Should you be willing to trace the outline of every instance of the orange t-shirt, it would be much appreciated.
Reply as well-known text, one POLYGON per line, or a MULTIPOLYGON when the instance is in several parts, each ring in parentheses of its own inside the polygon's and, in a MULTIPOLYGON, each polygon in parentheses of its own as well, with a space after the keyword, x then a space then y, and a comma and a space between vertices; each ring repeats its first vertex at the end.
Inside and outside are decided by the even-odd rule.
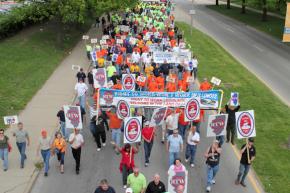
POLYGON ((189 122, 185 121, 184 117, 185 119, 184 114, 184 109, 179 108, 175 111, 178 113, 180 113, 178 120, 178 123, 182 125, 188 125, 189 122))
POLYGON ((197 123, 199 123, 197 122, 204 121, 204 114, 205 112, 202 108, 200 111, 200 115, 199 119, 192 121, 197 123))
POLYGON ((177 87, 176 89, 176 83, 168 82, 167 85, 167 92, 176 92, 177 87))
POLYGON ((158 92, 164 92, 165 85, 164 84, 164 78, 162 76, 158 76, 156 79, 156 80, 158 87, 158 92))
POLYGON ((156 82, 154 81, 149 84, 148 85, 148 91, 153 92, 157 92, 158 90, 158 86, 156 82))
POLYGON ((173 38, 175 33, 174 34, 174 30, 173 32, 172 30, 168 32, 168 36, 172 38, 173 38))
POLYGON ((107 115, 110 121, 109 122, 109 128, 112 129, 120 129, 122 125, 122 120, 118 118, 117 114, 109 112, 106 112, 107 115))
POLYGON ((170 43, 171 47, 175 47, 176 45, 176 41, 177 40, 174 39, 170 40, 170 43))
POLYGON ((179 90, 186 92, 187 88, 187 84, 185 80, 179 80, 178 82, 178 86, 179 90))
POLYGON ((200 90, 203 91, 210 90, 212 87, 210 83, 208 82, 202 82, 200 85, 200 90))
POLYGON ((113 89, 118 90, 122 90, 122 86, 121 83, 118 83, 114 85, 110 88, 113 89))
POLYGON ((55 148, 61 151, 61 152, 65 152, 66 150, 66 141, 62 138, 58 139, 57 137, 56 140, 55 138, 52 145, 54 149, 55 148))
POLYGON ((155 82, 156 81, 156 77, 153 75, 149 75, 151 76, 148 76, 147 80, 148 88, 154 78, 155 82))
POLYGON ((121 65, 123 62, 123 56, 120 54, 119 54, 116 60, 116 64, 121 65))

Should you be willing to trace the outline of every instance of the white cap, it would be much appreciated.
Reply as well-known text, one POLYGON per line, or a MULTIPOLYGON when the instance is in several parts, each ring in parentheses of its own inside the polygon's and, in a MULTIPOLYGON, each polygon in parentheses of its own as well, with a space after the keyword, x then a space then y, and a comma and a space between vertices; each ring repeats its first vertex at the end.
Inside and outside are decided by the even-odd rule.
POLYGON ((133 192, 132 188, 127 188, 125 192, 126 193, 133 193, 133 192))
POLYGON ((146 125, 150 125, 150 123, 151 122, 147 121, 143 124, 146 125))

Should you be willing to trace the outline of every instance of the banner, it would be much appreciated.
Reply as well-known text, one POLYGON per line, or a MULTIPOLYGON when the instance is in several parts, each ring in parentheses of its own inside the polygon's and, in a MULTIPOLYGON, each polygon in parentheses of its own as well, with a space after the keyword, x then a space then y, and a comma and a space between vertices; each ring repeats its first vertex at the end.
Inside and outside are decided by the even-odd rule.
POLYGON ((130 116, 130 108, 127 102, 123 100, 120 100, 117 104, 117 116, 121 119, 123 119, 130 116))
POLYGON ((124 100, 128 103, 130 107, 184 107, 188 99, 195 98, 200 98, 199 104, 201 109, 218 109, 220 97, 220 92, 216 90, 203 91, 185 92, 158 92, 138 91, 116 90, 102 88, 100 91, 100 105, 105 106, 116 106, 119 100, 124 100))
MULTIPOLYGON (((158 44, 152 44, 148 46, 149 48, 149 52, 162 52, 162 45, 158 46, 158 44)), ((148 35, 148 32, 147 33, 148 35)))
POLYGON ((94 69, 92 70, 94 82, 94 88, 100 88, 107 87, 107 82, 106 69, 104 68, 97 68, 99 69, 94 69))
POLYGON ((164 122, 164 119, 166 115, 167 109, 167 107, 164 107, 160 108, 154 109, 150 122, 149 126, 152 127, 154 127, 160 125, 164 122))
POLYGON ((141 116, 139 117, 131 117, 125 118, 124 129, 124 144, 127 143, 133 143, 140 142, 141 140, 141 134, 142 118, 141 116))
POLYGON ((4 121, 4 124, 7 125, 11 125, 18 124, 19 123, 18 116, 17 115, 13 115, 11 116, 5 116, 3 117, 4 121))
POLYGON ((199 99, 195 98, 191 98, 193 99, 188 99, 185 106, 185 112, 184 121, 191 121, 199 119, 200 115, 200 110, 199 99))
POLYGON ((226 131, 228 116, 228 114, 219 114, 217 115, 209 115, 208 119, 207 128, 207 137, 214 137, 219 136, 226 135, 226 131))
POLYGON ((170 167, 168 171, 168 192, 173 193, 177 193, 177 188, 180 184, 181 185, 185 188, 184 189, 183 193, 187 193, 188 176, 188 172, 184 166, 181 171, 180 169, 176 170, 175 167, 170 167))
POLYGON ((73 129, 75 128, 82 129, 82 124, 81 113, 80 106, 65 106, 67 105, 63 106, 65 115, 65 120, 66 128, 73 129))
POLYGON ((135 74, 122 74, 122 89, 125 90, 130 90, 134 91, 135 89, 135 74))
POLYGON ((253 110, 249 110, 249 111, 236 112, 235 114, 236 120, 237 138, 240 139, 244 138, 255 137, 256 135, 255 125, 254 112, 253 110))
POLYGON ((164 63, 166 61, 168 63, 176 63, 176 56, 174 52, 161 52, 157 51, 159 52, 153 52, 153 59, 155 63, 164 63))
POLYGON ((285 20, 285 25, 283 37, 283 42, 290 42, 290 3, 287 3, 287 8, 285 20))
POLYGON ((231 92, 230 105, 230 106, 234 106, 235 107, 239 105, 239 93, 237 92, 231 92))

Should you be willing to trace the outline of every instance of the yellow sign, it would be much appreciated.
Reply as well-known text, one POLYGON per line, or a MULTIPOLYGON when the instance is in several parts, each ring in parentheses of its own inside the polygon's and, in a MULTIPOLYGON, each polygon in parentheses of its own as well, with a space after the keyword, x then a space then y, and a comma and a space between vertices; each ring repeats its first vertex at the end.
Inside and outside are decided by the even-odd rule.
POLYGON ((283 42, 290 42, 290 3, 287 3, 287 9, 285 21, 285 25, 283 38, 283 42))

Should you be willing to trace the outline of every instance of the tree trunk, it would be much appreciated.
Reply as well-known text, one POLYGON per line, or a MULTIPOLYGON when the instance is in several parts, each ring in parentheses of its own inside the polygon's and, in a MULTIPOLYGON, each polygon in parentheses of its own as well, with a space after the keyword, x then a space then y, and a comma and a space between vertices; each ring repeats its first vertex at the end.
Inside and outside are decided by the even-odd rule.
POLYGON ((263 0, 263 8, 262 21, 267 21, 267 0, 263 0))
POLYGON ((219 6, 219 0, 216 0, 216 6, 219 6))
POLYGON ((280 8, 281 4, 281 0, 276 0, 276 10, 278 11, 282 10, 280 8))
POLYGON ((227 9, 230 9, 230 0, 227 0, 227 9))
POLYGON ((241 13, 244 14, 246 13, 246 0, 242 0, 242 9, 241 13))

